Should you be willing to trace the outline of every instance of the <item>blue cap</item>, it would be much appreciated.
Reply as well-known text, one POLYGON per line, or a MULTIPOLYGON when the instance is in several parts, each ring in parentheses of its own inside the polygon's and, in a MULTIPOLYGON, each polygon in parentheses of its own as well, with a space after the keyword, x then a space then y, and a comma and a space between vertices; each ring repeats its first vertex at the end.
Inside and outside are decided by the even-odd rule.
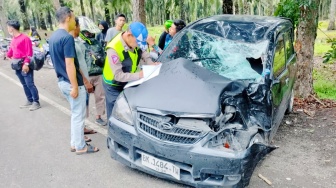
POLYGON ((147 49, 147 42, 146 42, 148 35, 148 31, 146 27, 140 22, 134 22, 130 24, 129 29, 135 38, 136 38, 138 46, 144 51, 147 49))

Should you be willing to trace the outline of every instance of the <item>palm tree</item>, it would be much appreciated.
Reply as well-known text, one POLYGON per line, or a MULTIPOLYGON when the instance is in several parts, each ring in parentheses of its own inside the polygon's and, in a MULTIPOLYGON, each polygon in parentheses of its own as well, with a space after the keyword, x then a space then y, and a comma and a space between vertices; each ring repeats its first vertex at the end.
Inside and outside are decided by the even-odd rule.
POLYGON ((223 0, 222 11, 223 14, 233 14, 233 0, 223 0))
POLYGON ((23 0, 19 0, 18 3, 19 1, 21 15, 23 23, 23 27, 25 31, 26 30, 30 29, 29 23, 28 21, 28 17, 26 9, 25 1, 23 0))
POLYGON ((335 14, 336 4, 336 0, 331 0, 330 6, 330 10, 329 23, 327 30, 334 30, 335 28, 335 14))
MULTIPOLYGON (((145 4, 145 0, 132 0, 133 10, 132 8, 133 12, 133 16, 132 14, 133 21, 137 21, 141 22, 146 25, 146 19, 145 4)), ((182 1, 184 0, 180 0, 182 1)))

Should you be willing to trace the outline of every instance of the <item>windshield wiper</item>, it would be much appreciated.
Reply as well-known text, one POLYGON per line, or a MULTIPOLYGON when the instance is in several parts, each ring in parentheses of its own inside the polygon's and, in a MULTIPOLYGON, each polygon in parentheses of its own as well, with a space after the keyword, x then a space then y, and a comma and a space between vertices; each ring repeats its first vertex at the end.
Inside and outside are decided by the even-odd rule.
POLYGON ((198 61, 212 59, 220 59, 217 57, 207 57, 203 58, 193 59, 191 61, 193 62, 198 61))

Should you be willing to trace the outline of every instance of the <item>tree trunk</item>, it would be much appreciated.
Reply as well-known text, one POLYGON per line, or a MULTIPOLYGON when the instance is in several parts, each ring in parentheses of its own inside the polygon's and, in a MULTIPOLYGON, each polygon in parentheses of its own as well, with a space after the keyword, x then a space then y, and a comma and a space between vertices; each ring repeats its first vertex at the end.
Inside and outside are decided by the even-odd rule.
POLYGON ((37 26, 35 14, 36 13, 32 12, 33 21, 33 25, 36 29, 37 27, 37 26))
POLYGON ((59 3, 61 7, 65 6, 64 0, 59 0, 59 3))
POLYGON ((145 25, 146 25, 146 21, 145 4, 145 0, 132 0, 133 8, 132 6, 133 10, 132 8, 133 12, 133 16, 132 14, 133 21, 137 21, 141 22, 145 25))
POLYGON ((165 19, 168 20, 170 19, 170 12, 169 7, 166 6, 165 11, 165 19))
MULTIPOLYGON (((185 20, 185 9, 184 0, 180 0, 179 2, 180 8, 180 19, 185 20)), ((203 9, 204 11, 204 6, 203 9)))
POLYGON ((7 26, 6 21, 7 23, 7 18, 5 12, 4 8, 3 10, 4 1, 2 1, 0 5, 0 25, 5 37, 9 37, 9 34, 7 30, 7 26))
POLYGON ((82 16, 86 16, 84 7, 83 0, 80 0, 80 4, 81 8, 82 16))
POLYGON ((30 28, 28 20, 28 18, 26 10, 25 1, 23 0, 19 0, 20 11, 22 16, 23 25, 23 29, 25 30, 29 30, 30 28))
POLYGON ((223 0, 222 9, 222 13, 225 14, 233 14, 233 0, 223 0))
POLYGON ((335 14, 336 4, 336 0, 331 0, 330 6, 330 10, 329 23, 327 30, 335 30, 335 14))
POLYGON ((239 0, 234 0, 233 5, 233 14, 236 14, 234 15, 239 14, 239 6, 238 1, 241 1, 239 0))
POLYGON ((110 13, 108 7, 108 0, 103 0, 104 4, 104 12, 105 16, 105 20, 111 27, 111 18, 110 13))
POLYGON ((93 6, 93 0, 91 0, 89 1, 90 5, 91 13, 93 21, 95 21, 94 11, 93 6))
POLYGON ((40 25, 41 21, 41 18, 40 20, 39 14, 36 14, 37 24, 38 22, 36 29, 41 29, 41 23, 40 25))
POLYGON ((48 17, 47 15, 47 20, 50 26, 50 30, 53 31, 52 17, 51 15, 50 8, 48 8, 47 11, 48 17))
POLYGON ((249 13, 249 4, 250 3, 246 2, 244 3, 243 4, 243 14, 248 15, 249 13))
POLYGON ((53 5, 56 10, 60 8, 61 6, 59 0, 53 0, 53 5))
POLYGON ((316 32, 318 24, 318 5, 320 0, 313 0, 309 6, 300 6, 300 18, 299 23, 297 29, 297 39, 295 45, 297 56, 297 66, 298 71, 297 74, 297 78, 295 86, 296 96, 303 98, 307 98, 311 94, 313 93, 313 82, 312 75, 313 67, 314 47, 316 36, 316 32))
POLYGON ((40 16, 40 28, 43 30, 47 30, 47 28, 46 23, 44 19, 43 13, 41 11, 40 16))
POLYGON ((204 1, 203 14, 204 12, 204 17, 208 16, 208 11, 207 13, 208 8, 206 7, 208 7, 207 2, 209 0, 204 0, 203 3, 204 1))

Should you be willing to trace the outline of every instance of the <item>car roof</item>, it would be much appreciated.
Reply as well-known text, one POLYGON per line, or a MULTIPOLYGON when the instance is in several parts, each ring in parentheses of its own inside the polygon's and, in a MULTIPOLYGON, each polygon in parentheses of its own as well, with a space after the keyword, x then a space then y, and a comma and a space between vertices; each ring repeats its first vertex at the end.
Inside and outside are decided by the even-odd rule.
POLYGON ((255 42, 267 39, 273 41, 275 36, 284 29, 293 28, 291 21, 289 19, 278 17, 265 16, 243 15, 216 15, 199 20, 192 23, 186 27, 192 29, 208 33, 215 35, 233 40, 237 40, 247 42, 255 42))

